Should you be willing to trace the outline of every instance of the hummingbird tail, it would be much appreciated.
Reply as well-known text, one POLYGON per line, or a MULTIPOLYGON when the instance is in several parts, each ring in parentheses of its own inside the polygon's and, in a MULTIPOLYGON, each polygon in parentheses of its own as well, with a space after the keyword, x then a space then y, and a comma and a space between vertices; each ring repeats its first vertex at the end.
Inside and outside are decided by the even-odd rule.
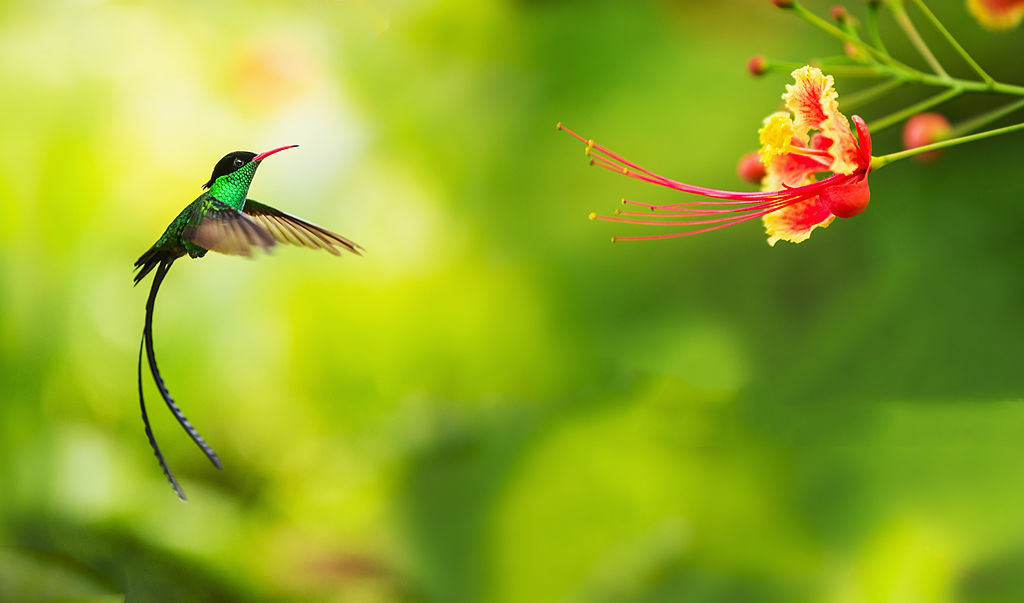
MULTIPOLYGON (((157 268, 146 305, 146 313, 142 344, 145 349, 150 370, 159 391, 167 406, 186 432, 199 447, 215 467, 221 469, 222 467, 218 456, 186 418, 169 393, 159 372, 155 356, 152 332, 152 322, 156 295, 175 257, 152 259, 157 268)), ((142 400, 141 371, 140 367, 139 384, 140 402, 143 406, 143 416, 151 446, 156 454, 165 472, 180 497, 185 498, 166 465, 152 435, 142 400)), ((147 264, 143 264, 143 275, 153 268, 147 264)), ((143 263, 149 252, 138 261, 143 263)), ((140 364, 141 366, 141 348, 140 350, 140 364)))
POLYGON ((168 266, 172 262, 178 257, 172 253, 155 245, 142 255, 134 264, 137 271, 133 279, 134 284, 137 285, 149 272, 162 263, 167 262, 168 266))
POLYGON ((161 452, 151 428, 145 404, 142 382, 142 366, 143 342, 141 339, 140 344, 137 369, 138 381, 138 390, 141 410, 145 431, 150 445, 166 477, 172 486, 179 499, 188 502, 185 494, 172 473, 161 452))

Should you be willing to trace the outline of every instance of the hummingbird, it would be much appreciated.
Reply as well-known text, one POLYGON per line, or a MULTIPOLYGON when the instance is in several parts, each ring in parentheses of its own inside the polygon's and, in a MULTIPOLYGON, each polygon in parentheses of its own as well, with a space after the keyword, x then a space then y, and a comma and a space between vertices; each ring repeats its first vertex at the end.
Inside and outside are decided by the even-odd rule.
POLYGON ((149 443, 165 475, 179 498, 185 502, 185 494, 167 464, 154 437, 147 413, 143 392, 142 357, 144 349, 149 368, 158 390, 174 417, 216 468, 222 468, 219 457, 187 419, 171 396, 159 372, 154 351, 152 324, 156 295, 173 262, 187 254, 192 258, 202 258, 208 251, 250 257, 255 246, 268 252, 277 242, 326 251, 337 256, 344 250, 360 256, 363 248, 350 240, 316 225, 246 197, 259 164, 269 156, 299 145, 288 145, 257 154, 249 151, 230 152, 215 164, 210 180, 203 185, 203 193, 186 207, 171 223, 157 241, 135 263, 134 285, 138 284, 150 271, 155 271, 146 305, 145 319, 138 361, 138 392, 145 432, 149 443))

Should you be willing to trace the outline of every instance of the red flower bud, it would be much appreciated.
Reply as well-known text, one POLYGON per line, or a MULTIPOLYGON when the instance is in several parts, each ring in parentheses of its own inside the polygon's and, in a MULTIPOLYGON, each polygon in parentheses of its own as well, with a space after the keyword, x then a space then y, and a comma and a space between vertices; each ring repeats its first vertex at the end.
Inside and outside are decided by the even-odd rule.
MULTIPOLYGON (((951 124, 942 114, 932 112, 917 115, 909 119, 905 124, 902 135, 904 147, 910 149, 927 145, 947 138, 951 130, 951 124)), ((941 154, 940 149, 915 155, 914 159, 923 162, 931 162, 937 160, 941 154)))
POLYGON ((754 76, 760 76, 767 72, 767 62, 763 56, 759 55, 755 55, 748 60, 747 67, 749 73, 754 76))
POLYGON ((744 180, 753 184, 760 184, 766 173, 766 168, 761 160, 759 151, 753 151, 743 156, 737 164, 737 174, 744 180))

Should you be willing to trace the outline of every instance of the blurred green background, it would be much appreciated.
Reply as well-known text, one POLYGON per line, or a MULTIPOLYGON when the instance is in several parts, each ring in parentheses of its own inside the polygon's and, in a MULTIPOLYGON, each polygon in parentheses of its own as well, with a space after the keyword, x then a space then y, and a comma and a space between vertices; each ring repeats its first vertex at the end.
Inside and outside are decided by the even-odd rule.
MULTIPOLYGON (((609 236, 654 232, 586 220, 588 212, 611 213, 621 198, 678 203, 680 195, 588 167, 581 146, 553 127, 558 120, 652 170, 701 185, 746 190, 733 171, 738 156, 756 147, 760 119, 777 108, 788 74, 749 78, 744 63, 753 53, 793 61, 835 54, 835 42, 765 1, 354 0, 179 2, 9 0, 0 5, 0 596, 2 601, 721 601, 1024 601, 1024 214, 1020 134, 951 149, 937 166, 901 161, 872 176, 873 205, 857 219, 838 221, 803 244, 768 246, 757 222, 681 241, 609 244, 609 236), (154 321, 157 352, 171 392, 224 461, 223 473, 211 467, 146 386, 156 433, 191 502, 177 501, 145 442, 135 392, 135 366, 148 282, 133 289, 131 264, 196 194, 218 158, 232 149, 265 150, 285 143, 302 146, 264 162, 250 196, 347 235, 367 248, 365 258, 337 258, 289 247, 253 261, 216 255, 177 262, 163 288, 154 321)), ((929 3, 997 78, 1023 83, 1022 32, 987 33, 953 0, 929 3)), ((908 89, 856 110, 870 121, 932 92, 908 89)), ((955 122, 1001 101, 977 95, 948 106, 955 122)), ((895 127, 874 137, 876 155, 899 150, 895 127)), ((920 62, 885 22, 891 49, 913 65, 920 62)), ((838 78, 839 99, 854 91, 864 82, 838 78)), ((939 53, 959 74, 970 74, 943 46, 939 53)), ((821 15, 831 3, 808 2, 821 15)))

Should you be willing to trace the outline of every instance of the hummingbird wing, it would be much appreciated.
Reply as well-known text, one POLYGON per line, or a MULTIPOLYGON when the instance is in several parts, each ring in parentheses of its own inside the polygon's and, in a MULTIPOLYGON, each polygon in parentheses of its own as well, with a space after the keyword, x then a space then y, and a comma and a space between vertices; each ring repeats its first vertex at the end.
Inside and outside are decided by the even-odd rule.
POLYGON ((341 256, 340 248, 360 256, 362 247, 348 239, 316 225, 251 199, 247 199, 242 211, 253 218, 264 228, 269 231, 277 242, 315 249, 322 249, 336 256, 341 256))
POLYGON ((208 250, 230 255, 251 256, 251 248, 257 244, 266 251, 275 244, 274 236, 249 216, 219 201, 213 201, 206 209, 205 214, 193 224, 186 228, 182 235, 184 239, 208 250))

